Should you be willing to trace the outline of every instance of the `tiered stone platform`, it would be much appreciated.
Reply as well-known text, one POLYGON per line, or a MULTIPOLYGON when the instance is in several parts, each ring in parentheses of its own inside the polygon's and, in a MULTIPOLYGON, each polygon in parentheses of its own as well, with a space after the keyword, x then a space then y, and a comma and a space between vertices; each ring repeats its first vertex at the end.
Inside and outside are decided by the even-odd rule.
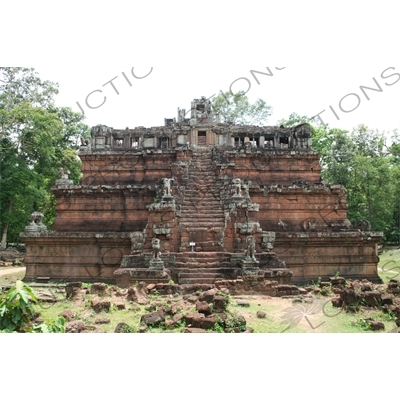
POLYGON ((354 229, 347 216, 346 192, 344 186, 322 183, 319 156, 311 148, 311 128, 305 124, 293 128, 242 126, 220 123, 212 113, 206 99, 194 100, 190 119, 185 119, 181 111, 177 120, 167 119, 163 127, 116 130, 103 126, 92 128, 92 140, 81 147, 79 154, 84 175, 79 185, 73 185, 65 170, 53 190, 57 200, 57 218, 48 232, 35 215, 22 237, 26 245, 27 281, 49 276, 54 280, 72 280, 134 283, 138 281, 187 284, 198 283, 211 284, 218 281, 239 279, 247 273, 255 272, 270 281, 303 283, 336 275, 356 279, 365 278, 377 283, 378 244, 382 237, 381 233, 354 229), (160 257, 154 253, 154 238, 161 242, 160 257))

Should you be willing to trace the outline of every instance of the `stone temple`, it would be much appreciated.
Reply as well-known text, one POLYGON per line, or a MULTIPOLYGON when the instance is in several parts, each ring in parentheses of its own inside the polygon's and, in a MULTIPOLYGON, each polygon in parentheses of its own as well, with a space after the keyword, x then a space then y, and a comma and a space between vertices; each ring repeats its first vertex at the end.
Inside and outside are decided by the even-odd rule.
POLYGON ((377 282, 378 244, 382 237, 381 233, 371 231, 367 220, 353 227, 347 217, 346 192, 344 186, 327 184, 322 181, 319 156, 312 148, 311 127, 305 123, 294 128, 241 126, 230 123, 220 123, 219 116, 213 114, 210 101, 202 98, 193 101, 191 111, 179 110, 177 119, 165 119, 165 126, 119 130, 100 125, 93 128, 91 140, 83 140, 79 155, 82 161, 83 180, 76 186, 68 178, 68 171, 63 170, 53 190, 57 200, 57 217, 50 231, 43 225, 41 213, 32 214, 31 223, 21 235, 26 245, 27 280, 38 279, 100 281, 124 285, 137 282, 162 283, 173 281, 180 284, 213 283, 222 279, 239 280, 248 275, 279 282, 300 284, 338 274, 348 278, 364 278, 377 282))

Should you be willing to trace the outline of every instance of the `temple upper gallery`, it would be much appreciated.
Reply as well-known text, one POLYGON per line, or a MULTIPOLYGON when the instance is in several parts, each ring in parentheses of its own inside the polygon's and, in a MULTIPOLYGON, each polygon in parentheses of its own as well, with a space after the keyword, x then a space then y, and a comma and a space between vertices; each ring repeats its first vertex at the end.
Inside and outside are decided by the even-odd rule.
POLYGON ((371 232, 367 220, 353 227, 347 216, 346 190, 342 185, 324 183, 321 178, 320 156, 312 149, 312 129, 307 123, 292 128, 278 127, 243 126, 220 121, 219 115, 214 114, 211 102, 204 97, 193 101, 190 112, 178 109, 178 118, 166 119, 163 126, 120 130, 101 125, 92 128, 90 140, 83 140, 79 153, 82 163, 83 177, 79 185, 74 185, 64 173, 53 189, 57 202, 57 217, 50 230, 45 230, 34 216, 22 236, 27 248, 27 279, 44 278, 114 282, 124 276, 134 281, 163 282, 172 279, 178 283, 212 283, 219 279, 239 279, 247 274, 256 274, 265 278, 285 282, 302 283, 339 274, 349 278, 365 278, 377 282, 378 245, 383 233, 371 232))

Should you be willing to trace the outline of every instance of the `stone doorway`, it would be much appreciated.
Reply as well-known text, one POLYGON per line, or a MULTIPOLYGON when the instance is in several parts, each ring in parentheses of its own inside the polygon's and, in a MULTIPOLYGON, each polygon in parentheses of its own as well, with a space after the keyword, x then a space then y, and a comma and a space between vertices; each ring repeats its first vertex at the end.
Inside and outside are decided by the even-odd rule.
POLYGON ((198 146, 201 147, 206 147, 207 145, 207 132, 205 131, 199 131, 198 134, 198 146))

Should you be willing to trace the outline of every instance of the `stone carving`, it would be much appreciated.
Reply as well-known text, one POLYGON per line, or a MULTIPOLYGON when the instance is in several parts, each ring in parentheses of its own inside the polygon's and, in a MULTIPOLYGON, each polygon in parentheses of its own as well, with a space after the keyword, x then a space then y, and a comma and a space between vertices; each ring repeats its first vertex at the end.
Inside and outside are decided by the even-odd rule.
POLYGON ((260 227, 260 223, 255 221, 249 220, 243 223, 235 223, 235 229, 238 230, 240 234, 249 235, 253 235, 253 234, 262 232, 261 228, 260 227))
POLYGON ((143 248, 144 236, 142 232, 135 232, 130 235, 131 241, 131 248, 132 254, 140 254, 143 252, 143 248))
POLYGON ((167 239, 171 233, 171 228, 170 224, 165 224, 161 223, 159 224, 154 224, 153 229, 154 233, 157 235, 167 235, 167 239))
POLYGON ((178 108, 178 123, 184 123, 186 118, 186 116, 187 114, 185 109, 182 109, 178 108))
POLYGON ((64 180, 68 180, 69 178, 70 171, 64 168, 61 168, 60 171, 61 179, 64 180))
POLYGON ((26 227, 25 232, 26 233, 40 233, 45 232, 47 231, 47 227, 42 223, 44 217, 43 213, 35 212, 30 215, 31 224, 26 227))
POLYGON ((91 131, 92 135, 99 136, 104 136, 112 133, 112 128, 110 128, 104 125, 98 125, 94 127, 93 127, 91 131))
POLYGON ((278 224, 278 226, 279 226, 285 230, 286 232, 288 227, 287 223, 286 223, 281 220, 280 220, 278 224))
POLYGON ((367 220, 361 220, 356 223, 356 229, 358 229, 363 232, 371 231, 371 223, 367 220))
POLYGON ((250 196, 249 191, 251 182, 246 182, 248 183, 243 183, 243 185, 242 185, 245 192, 245 195, 246 199, 250 200, 250 196))
POLYGON ((205 119, 212 118, 212 105, 210 100, 207 100, 207 98, 203 96, 201 99, 195 99, 192 103, 192 108, 191 110, 192 112, 191 117, 195 124, 197 120, 201 119, 205 119))
POLYGON ((242 183, 241 179, 233 179, 232 184, 233 184, 234 192, 234 196, 232 197, 241 198, 242 198, 242 183))
POLYGON ((212 105, 210 101, 206 101, 205 109, 206 111, 206 116, 209 117, 212 115, 212 105))
POLYGON ((86 147, 89 146, 90 141, 88 140, 90 139, 86 139, 82 137, 81 138, 81 145, 82 147, 86 147))
POLYGON ((161 254, 160 250, 161 248, 161 244, 160 239, 154 238, 152 241, 152 250, 153 248, 152 260, 162 261, 161 260, 160 256, 161 254))
POLYGON ((161 251, 160 253, 161 244, 160 240, 156 238, 153 238, 152 243, 152 250, 153 248, 152 258, 150 261, 150 270, 164 270, 164 263, 161 258, 161 251))
POLYGON ((254 236, 248 236, 246 240, 247 247, 246 254, 246 262, 258 263, 258 262, 255 256, 255 241, 254 236))
POLYGON ((59 186, 66 186, 73 185, 73 181, 69 179, 69 176, 70 172, 68 169, 62 168, 58 171, 60 172, 60 179, 56 181, 56 185, 59 186))
POLYGON ((292 129, 294 130, 293 131, 293 138, 294 136, 296 142, 297 148, 310 148, 312 144, 312 132, 309 125, 307 124, 302 124, 292 129))
POLYGON ((273 251, 274 247, 274 243, 276 239, 276 233, 274 232, 262 232, 262 249, 268 252, 269 252, 273 251))
POLYGON ((174 183, 174 179, 166 178, 163 179, 164 189, 164 197, 172 197, 171 189, 171 185, 173 181, 174 183))

